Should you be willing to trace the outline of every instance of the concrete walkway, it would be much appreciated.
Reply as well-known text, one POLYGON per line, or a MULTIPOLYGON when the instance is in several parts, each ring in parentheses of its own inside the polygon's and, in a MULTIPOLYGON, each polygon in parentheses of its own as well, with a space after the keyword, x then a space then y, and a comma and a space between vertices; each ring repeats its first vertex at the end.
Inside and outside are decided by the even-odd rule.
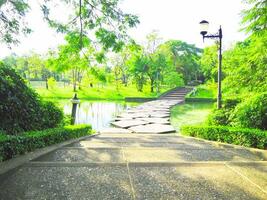
POLYGON ((34 199, 38 200, 47 199, 53 200, 58 199, 92 200, 101 199, 120 199, 124 200, 131 199, 165 199, 195 200, 200 199, 238 199, 242 200, 267 199, 267 158, 266 151, 262 151, 229 145, 225 145, 172 134, 146 134, 142 135, 130 133, 111 133, 109 134, 102 134, 63 147, 42 156, 0 177, 0 199, 12 200, 17 199, 34 199))

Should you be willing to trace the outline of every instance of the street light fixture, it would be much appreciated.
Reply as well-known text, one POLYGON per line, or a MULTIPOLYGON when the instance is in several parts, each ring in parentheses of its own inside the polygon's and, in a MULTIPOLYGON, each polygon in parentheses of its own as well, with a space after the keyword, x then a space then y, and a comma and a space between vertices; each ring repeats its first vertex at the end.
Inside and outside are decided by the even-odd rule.
POLYGON ((205 20, 202 20, 200 23, 201 32, 200 33, 203 37, 203 41, 204 43, 204 39, 207 38, 218 39, 219 44, 219 48, 218 59, 219 60, 218 65, 218 87, 217 104, 217 108, 220 109, 221 107, 222 96, 221 93, 221 78, 222 72, 221 68, 222 64, 222 32, 221 25, 218 31, 218 33, 214 34, 209 34, 208 36, 209 22, 205 20))

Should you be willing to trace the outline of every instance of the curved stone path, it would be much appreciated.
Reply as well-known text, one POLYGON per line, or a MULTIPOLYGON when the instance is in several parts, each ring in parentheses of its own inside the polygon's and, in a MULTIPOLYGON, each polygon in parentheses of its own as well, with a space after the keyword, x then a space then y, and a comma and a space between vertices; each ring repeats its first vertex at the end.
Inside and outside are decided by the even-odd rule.
MULTIPOLYGON (((190 90, 189 88, 177 88, 163 95, 157 100, 152 101, 144 103, 140 105, 127 110, 123 113, 116 117, 111 123, 113 126, 118 128, 117 130, 121 132, 121 129, 127 129, 126 132, 139 133, 153 134, 154 133, 173 133, 177 131, 174 128, 170 123, 170 108, 180 103, 183 103, 185 96, 190 90)), ((115 127, 111 129, 106 129, 101 132, 105 133, 111 132, 117 132, 115 127)))
MULTIPOLYGON (((124 113, 117 116, 111 124, 116 127, 119 128, 127 129, 134 133, 174 133, 175 131, 174 127, 170 125, 170 108, 175 105, 183 102, 183 100, 166 100, 163 99, 159 100, 151 101, 132 108, 128 110, 124 113)), ((108 133, 109 129, 101 131, 108 133)), ((112 132, 116 131, 116 129, 113 129, 112 132)))

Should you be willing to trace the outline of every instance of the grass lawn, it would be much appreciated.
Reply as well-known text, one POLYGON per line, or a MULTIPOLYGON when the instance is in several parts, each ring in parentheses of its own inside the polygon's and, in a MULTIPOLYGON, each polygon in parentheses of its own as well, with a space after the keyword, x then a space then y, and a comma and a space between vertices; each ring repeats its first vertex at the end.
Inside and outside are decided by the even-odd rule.
POLYGON ((200 85, 196 87, 196 91, 194 92, 189 93, 186 97, 189 98, 216 98, 217 90, 217 85, 215 84, 211 84, 207 85, 200 85))
POLYGON ((212 109, 213 105, 213 103, 198 102, 193 102, 195 103, 187 103, 179 105, 176 106, 172 108, 171 113, 171 120, 172 124, 179 133, 179 130, 182 125, 187 125, 198 124, 203 123, 206 119, 208 115, 212 109))
MULTIPOLYGON (((88 88, 80 90, 77 91, 78 97, 78 98, 88 100, 124 100, 125 97, 155 97, 159 95, 160 94, 155 93, 151 93, 149 88, 148 86, 144 87, 144 91, 142 92, 138 92, 135 86, 133 85, 127 87, 121 86, 118 91, 115 86, 108 86, 100 87, 88 88)), ((69 99, 73 97, 74 93, 72 87, 68 86, 69 87, 58 87, 53 89, 47 90, 44 88, 35 88, 36 91, 41 97, 51 99, 69 99)), ((164 92, 169 88, 165 88, 160 92, 164 92)))

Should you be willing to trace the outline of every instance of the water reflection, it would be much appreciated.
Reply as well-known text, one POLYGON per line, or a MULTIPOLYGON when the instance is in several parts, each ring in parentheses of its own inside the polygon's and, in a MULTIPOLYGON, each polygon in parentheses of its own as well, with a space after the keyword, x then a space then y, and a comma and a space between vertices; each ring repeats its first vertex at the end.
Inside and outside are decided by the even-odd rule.
MULTIPOLYGON (((126 109, 131 107, 135 104, 130 104, 123 102, 83 102, 81 103, 80 103, 77 110, 77 114, 75 124, 91 124, 93 129, 98 131, 103 129, 104 128, 109 127, 110 121, 117 115, 122 112, 126 109)), ((65 102, 63 103, 64 113, 70 115, 71 113, 72 106, 70 102, 65 102)))

